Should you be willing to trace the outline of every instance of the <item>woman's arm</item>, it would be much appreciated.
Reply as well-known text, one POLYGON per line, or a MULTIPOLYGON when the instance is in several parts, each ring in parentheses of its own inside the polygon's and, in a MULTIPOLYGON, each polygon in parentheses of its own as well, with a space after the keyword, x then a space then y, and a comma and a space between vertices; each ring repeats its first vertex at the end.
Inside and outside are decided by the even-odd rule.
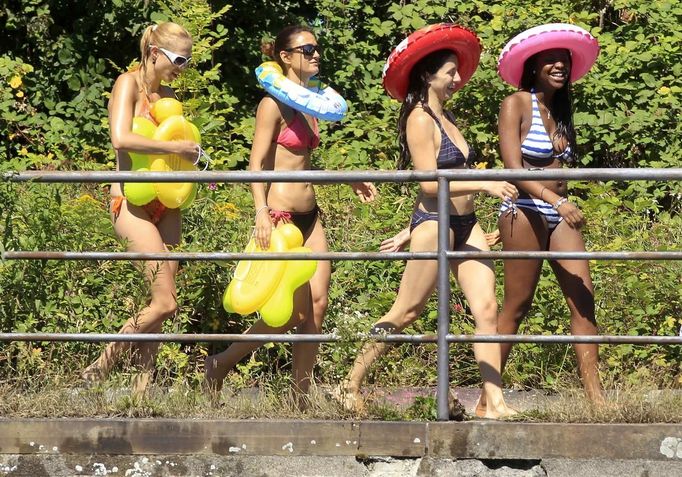
MULTIPOLYGON (((249 171, 262 171, 264 162, 271 153, 275 136, 279 130, 282 116, 278 105, 273 98, 266 96, 259 104, 256 115, 255 132, 249 162, 249 171)), ((266 186, 264 182, 251 183, 251 189, 256 210, 256 223, 254 234, 259 247, 264 250, 268 249, 271 232, 273 225, 267 204, 266 186)))
POLYGON ((110 136, 113 148, 117 151, 128 151, 149 154, 180 154, 192 160, 196 159, 199 152, 199 146, 194 141, 160 141, 144 137, 132 132, 132 126, 134 111, 134 106, 137 99, 138 87, 133 74, 124 74, 119 76, 112 91, 109 108, 110 136))
MULTIPOLYGON (((421 109, 415 109, 408 118, 406 127, 408 146, 415 170, 437 170, 436 150, 433 138, 435 127, 433 118, 427 113, 421 109)), ((513 198, 517 196, 516 188, 507 182, 497 181, 451 181, 449 185, 450 197, 462 196, 478 192, 484 192, 502 199, 513 198)), ((437 182, 420 182, 422 192, 428 196, 436 196, 438 188, 437 182)))
POLYGON ((410 230, 409 226, 403 229, 391 238, 382 241, 379 248, 380 252, 398 252, 404 250, 405 246, 410 242, 410 230))

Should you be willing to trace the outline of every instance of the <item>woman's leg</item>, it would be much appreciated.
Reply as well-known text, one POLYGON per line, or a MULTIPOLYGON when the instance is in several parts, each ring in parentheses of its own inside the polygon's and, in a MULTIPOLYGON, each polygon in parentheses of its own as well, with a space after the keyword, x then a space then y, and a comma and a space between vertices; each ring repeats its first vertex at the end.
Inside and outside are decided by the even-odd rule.
MULTIPOLYGON (((497 305, 495 293, 495 272, 492 260, 456 260, 450 263, 453 272, 466 298, 475 321, 477 335, 489 335, 497 333, 497 305)), ((479 366, 483 383, 483 394, 487 403, 487 410, 479 417, 494 418, 507 417, 516 413, 506 406, 502 392, 500 343, 475 343, 473 347, 475 356, 479 366)), ((485 251, 489 250, 484 233, 480 225, 476 224, 464 245, 457 247, 462 251, 485 251)))
MULTIPOLYGON (((320 328, 327 306, 327 299, 326 292, 329 286, 331 268, 328 262, 319 261, 316 272, 310 282, 300 287, 294 294, 294 303, 292 317, 283 327, 274 328, 269 326, 260 318, 244 333, 249 334, 282 334, 309 321, 314 325, 307 324, 307 330, 320 328), (315 287, 315 297, 311 297, 311 289, 315 287), (310 316, 314 316, 314 320, 309 320, 310 316)), ((205 360, 205 379, 204 388, 211 393, 219 393, 221 389, 225 378, 230 370, 234 368, 239 361, 262 345, 262 342, 234 342, 223 352, 209 356, 205 360)), ((300 353, 294 346, 294 382, 297 389, 307 389, 309 382, 309 376, 313 366, 318 345, 314 345, 313 359, 307 361, 303 358, 302 365, 300 353), (307 366, 310 370, 306 373, 307 366)), ((318 218, 313 231, 306 241, 306 246, 313 247, 313 251, 327 251, 327 246, 324 231, 318 218)), ((311 346, 302 349, 310 354, 311 346)))
MULTIPOLYGON (((168 250, 165 241, 170 245, 178 244, 180 236, 180 213, 176 210, 169 210, 162 220, 160 229, 150 222, 147 213, 141 208, 123 201, 119 215, 114 219, 114 227, 118 236, 127 241, 127 250, 134 252, 163 252, 168 250)), ((144 275, 150 284, 151 301, 138 315, 128 320, 121 329, 119 333, 148 333, 160 331, 163 321, 174 314, 177 308, 175 282, 175 273, 177 269, 177 262, 157 261, 148 261, 143 264, 144 275)), ((83 376, 89 380, 101 378, 107 375, 123 351, 133 348, 129 343, 113 342, 108 345, 98 359, 84 371, 83 376)), ((153 362, 152 344, 142 342, 138 348, 141 352, 140 356, 144 366, 149 368, 149 362, 153 362)))
MULTIPOLYGON (((146 388, 155 367, 155 363, 160 343, 156 342, 145 342, 137 344, 137 356, 138 364, 142 367, 142 372, 137 375, 132 386, 135 393, 142 393, 146 388)), ((156 226, 166 247, 166 250, 171 250, 180 243, 181 237, 181 212, 177 209, 168 209, 156 226)), ((174 286, 179 264, 177 261, 167 261, 168 268, 173 279, 174 286)), ((161 333, 164 320, 159 320, 155 326, 148 331, 150 333, 161 333)), ((175 290, 172 294, 176 300, 175 290)))
MULTIPOLYGON (((504 296, 503 305, 498 317, 497 329, 499 334, 515 334, 531 306, 540 274, 542 264, 541 260, 510 260, 503 261, 504 271, 504 296)), ((519 207, 515 215, 511 213, 501 215, 498 224, 504 251, 536 251, 545 250, 549 234, 545 220, 537 213, 519 207)), ((500 371, 502 375, 512 347, 511 343, 500 343, 501 360, 500 371)), ((479 400, 476 410, 476 415, 485 415, 487 402, 485 391, 479 400)))
MULTIPOLYGON (((412 260, 407 262, 396 299, 390 310, 374 325, 374 329, 385 330, 390 333, 399 332, 416 320, 420 315, 427 301, 435 288, 437 275, 437 261, 412 260)), ((360 390, 363 381, 372 365, 388 348, 388 344, 384 342, 366 343, 355 360, 352 368, 342 386, 340 398, 344 407, 350 410, 361 410, 363 405, 360 390)), ((437 241, 437 221, 425 221, 414 229, 411 235, 411 251, 415 252, 436 250, 437 241)))
MULTIPOLYGON (((504 260, 504 301, 498 320, 498 333, 503 334, 517 334, 520 325, 531 307, 535 291, 539 278, 543 260, 523 259, 504 260)), ((516 215, 510 214, 503 214, 498 221, 504 251, 535 251, 546 250, 549 234, 545 220, 537 213, 519 207, 516 215)), ((503 372, 512 347, 512 343, 501 343, 501 371, 503 372)))
MULTIPOLYGON (((576 335, 596 335, 598 332, 595 318, 594 291, 587 260, 556 260, 550 262, 564 295, 571 314, 571 334, 576 335)), ((579 373, 588 398, 599 405, 604 402, 604 395, 600 380, 598 368, 598 344, 575 344, 574 347, 577 357, 579 373)), ((565 222, 561 222, 550 237, 549 250, 554 251, 585 251, 585 247, 581 232, 568 226, 565 222)))
MULTIPOLYGON (((304 296, 299 296, 295 304, 295 315, 298 314, 297 334, 317 334, 322 332, 322 325, 328 306, 328 295, 331 273, 331 263, 327 261, 318 261, 316 271, 306 288, 304 296)), ((312 379, 313 369, 316 361, 320 343, 293 343, 293 362, 292 366, 294 390, 303 394, 307 393, 312 379)), ((328 252, 328 245, 319 215, 313 229, 305 243, 313 252, 328 252)))

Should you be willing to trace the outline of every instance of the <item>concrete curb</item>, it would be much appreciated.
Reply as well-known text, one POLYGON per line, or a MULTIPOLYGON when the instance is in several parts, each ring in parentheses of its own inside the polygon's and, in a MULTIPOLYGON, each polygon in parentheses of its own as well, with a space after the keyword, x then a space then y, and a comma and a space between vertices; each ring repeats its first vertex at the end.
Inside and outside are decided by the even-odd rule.
POLYGON ((159 419, 1 419, 0 424, 0 454, 12 455, 29 454, 54 455, 166 455, 283 456, 356 456, 427 457, 453 459, 534 459, 553 458, 643 460, 682 462, 682 424, 562 424, 483 421, 459 422, 304 421, 300 420, 195 420, 159 419))

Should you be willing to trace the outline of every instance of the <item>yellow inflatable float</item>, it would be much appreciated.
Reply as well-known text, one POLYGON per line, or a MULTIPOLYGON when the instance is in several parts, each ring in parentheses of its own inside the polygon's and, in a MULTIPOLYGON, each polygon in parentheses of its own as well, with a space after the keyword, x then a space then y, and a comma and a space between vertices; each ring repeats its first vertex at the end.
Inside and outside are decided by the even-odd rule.
MULTIPOLYGON (((158 128, 151 120, 141 117, 133 118, 132 132, 152 139, 164 141, 190 140, 200 144, 201 138, 197 127, 182 116, 182 106, 180 102, 172 98, 162 98, 152 105, 151 113, 158 122, 158 128)), ((125 188, 125 196, 130 203, 140 206, 145 205, 157 198, 166 208, 186 208, 193 202, 198 188, 196 183, 126 183, 125 188)), ((181 156, 172 154, 158 155, 150 155, 130 152, 133 171, 192 171, 197 170, 195 164, 181 156)))
MULTIPOLYGON (((313 260, 295 260, 285 261, 243 260, 238 263, 234 275, 223 296, 223 304, 226 311, 245 315, 258 311, 266 324, 272 327, 281 327, 289 321, 293 312, 293 297, 295 290, 310 280, 316 270, 317 262, 313 260)), ((309 248, 303 247, 303 235, 294 224, 282 224, 272 231, 268 252, 312 252, 309 248)), ((256 252, 261 251, 252 237, 244 252, 256 252)))

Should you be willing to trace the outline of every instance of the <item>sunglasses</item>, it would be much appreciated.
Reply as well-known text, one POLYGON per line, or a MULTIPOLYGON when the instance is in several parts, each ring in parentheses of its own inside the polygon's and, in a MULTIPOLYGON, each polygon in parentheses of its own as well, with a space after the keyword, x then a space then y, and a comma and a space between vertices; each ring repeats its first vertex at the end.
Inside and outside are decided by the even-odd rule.
POLYGON ((188 64, 192 57, 185 57, 174 53, 166 49, 156 46, 168 59, 172 64, 178 67, 183 68, 188 64))
POLYGON ((313 57, 315 52, 318 52, 321 56, 322 52, 322 48, 319 45, 309 44, 302 45, 285 49, 284 51, 289 52, 298 51, 302 53, 306 57, 313 57))

